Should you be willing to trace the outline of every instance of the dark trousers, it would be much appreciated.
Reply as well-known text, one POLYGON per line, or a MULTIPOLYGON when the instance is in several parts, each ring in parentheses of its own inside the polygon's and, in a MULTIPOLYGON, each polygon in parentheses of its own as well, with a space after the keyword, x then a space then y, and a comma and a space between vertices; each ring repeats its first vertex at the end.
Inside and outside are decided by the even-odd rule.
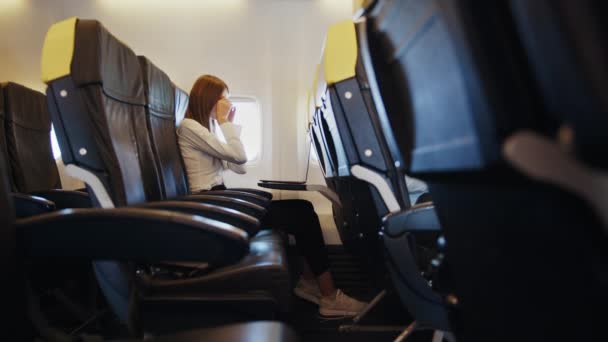
POLYGON ((282 200, 272 201, 267 209, 268 211, 261 223, 262 227, 270 227, 273 229, 283 231, 294 236, 296 241, 296 245, 300 253, 306 260, 315 276, 318 276, 329 269, 329 263, 319 219, 312 205, 309 201, 296 199, 282 200))
MULTIPOLYGON (((296 199, 282 200, 272 201, 268 208, 266 214, 261 221, 261 226, 283 231, 294 236, 296 241, 296 246, 309 265, 314 275, 318 276, 329 269, 329 263, 319 219, 312 205, 309 201, 296 199)), ((226 190, 227 188, 222 184, 213 187, 211 190, 226 190)))

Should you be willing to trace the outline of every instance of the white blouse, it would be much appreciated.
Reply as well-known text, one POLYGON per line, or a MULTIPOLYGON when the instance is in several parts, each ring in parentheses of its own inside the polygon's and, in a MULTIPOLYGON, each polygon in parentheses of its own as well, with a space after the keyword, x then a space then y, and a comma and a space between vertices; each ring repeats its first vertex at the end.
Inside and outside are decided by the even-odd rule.
POLYGON ((223 123, 219 126, 227 143, 222 142, 215 134, 193 119, 185 118, 180 124, 177 130, 178 141, 184 162, 190 189, 192 193, 204 190, 208 190, 217 185, 223 184, 222 171, 228 169, 240 174, 246 173, 245 165, 247 158, 243 145, 240 139, 241 127, 230 122, 223 123))

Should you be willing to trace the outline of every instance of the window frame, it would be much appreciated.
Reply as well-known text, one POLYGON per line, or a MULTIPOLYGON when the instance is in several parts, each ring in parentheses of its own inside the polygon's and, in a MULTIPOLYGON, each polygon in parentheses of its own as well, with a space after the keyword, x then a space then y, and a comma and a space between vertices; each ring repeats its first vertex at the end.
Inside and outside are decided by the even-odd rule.
MULTIPOLYGON (((245 165, 251 166, 255 166, 259 164, 263 158, 264 148, 264 139, 263 141, 264 133, 263 116, 260 102, 256 96, 251 95, 233 94, 235 95, 230 94, 229 99, 233 103, 237 102, 246 103, 252 103, 257 105, 259 116, 260 123, 259 134, 259 140, 260 138, 259 146, 259 150, 255 158, 247 161, 245 165)), ((236 113, 237 117, 238 117, 238 112, 236 113)))

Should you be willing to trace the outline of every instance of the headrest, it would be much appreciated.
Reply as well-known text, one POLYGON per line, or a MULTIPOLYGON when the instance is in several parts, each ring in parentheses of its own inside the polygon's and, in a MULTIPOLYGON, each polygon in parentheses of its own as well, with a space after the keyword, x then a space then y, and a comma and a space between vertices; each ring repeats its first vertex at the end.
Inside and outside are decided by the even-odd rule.
POLYGON ((75 18, 71 18, 52 25, 47 33, 42 53, 42 80, 46 83, 70 75, 77 86, 92 84, 101 84, 106 95, 120 101, 132 104, 145 105, 145 99, 142 76, 137 56, 131 49, 116 38, 99 22, 95 20, 82 20, 75 18))
POLYGON ((357 42, 354 24, 352 20, 346 20, 330 26, 327 33, 323 55, 323 75, 326 83, 329 85, 351 78, 355 76, 355 70, 357 59, 357 42))
POLYGON ((187 110, 189 99, 188 93, 179 88, 180 87, 175 86, 175 112, 176 126, 178 126, 184 118, 187 110))
POLYGON ((175 93, 173 85, 171 81, 167 75, 144 56, 139 56, 138 58, 141 66, 144 83, 144 89, 147 105, 154 115, 164 117, 171 120, 174 120, 175 100, 175 93))
POLYGON ((10 82, 2 85, 2 90, 5 106, 4 104, 5 111, 4 115, 7 121, 28 129, 50 132, 51 126, 50 117, 47 110, 46 98, 44 94, 15 83, 10 82))

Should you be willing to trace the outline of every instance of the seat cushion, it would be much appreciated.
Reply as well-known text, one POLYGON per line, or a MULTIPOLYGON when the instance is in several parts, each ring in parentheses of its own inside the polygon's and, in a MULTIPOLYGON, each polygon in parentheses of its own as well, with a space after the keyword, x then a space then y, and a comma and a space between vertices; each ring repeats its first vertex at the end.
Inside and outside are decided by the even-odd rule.
POLYGON ((232 294, 252 294, 259 293, 265 297, 271 296, 276 303, 279 311, 287 311, 291 295, 291 287, 289 281, 289 273, 284 240, 279 233, 269 230, 263 230, 251 239, 249 253, 239 262, 232 265, 211 271, 201 276, 194 277, 177 280, 147 279, 145 286, 148 290, 145 297, 156 300, 165 296, 191 298, 210 293, 215 295, 232 294))

